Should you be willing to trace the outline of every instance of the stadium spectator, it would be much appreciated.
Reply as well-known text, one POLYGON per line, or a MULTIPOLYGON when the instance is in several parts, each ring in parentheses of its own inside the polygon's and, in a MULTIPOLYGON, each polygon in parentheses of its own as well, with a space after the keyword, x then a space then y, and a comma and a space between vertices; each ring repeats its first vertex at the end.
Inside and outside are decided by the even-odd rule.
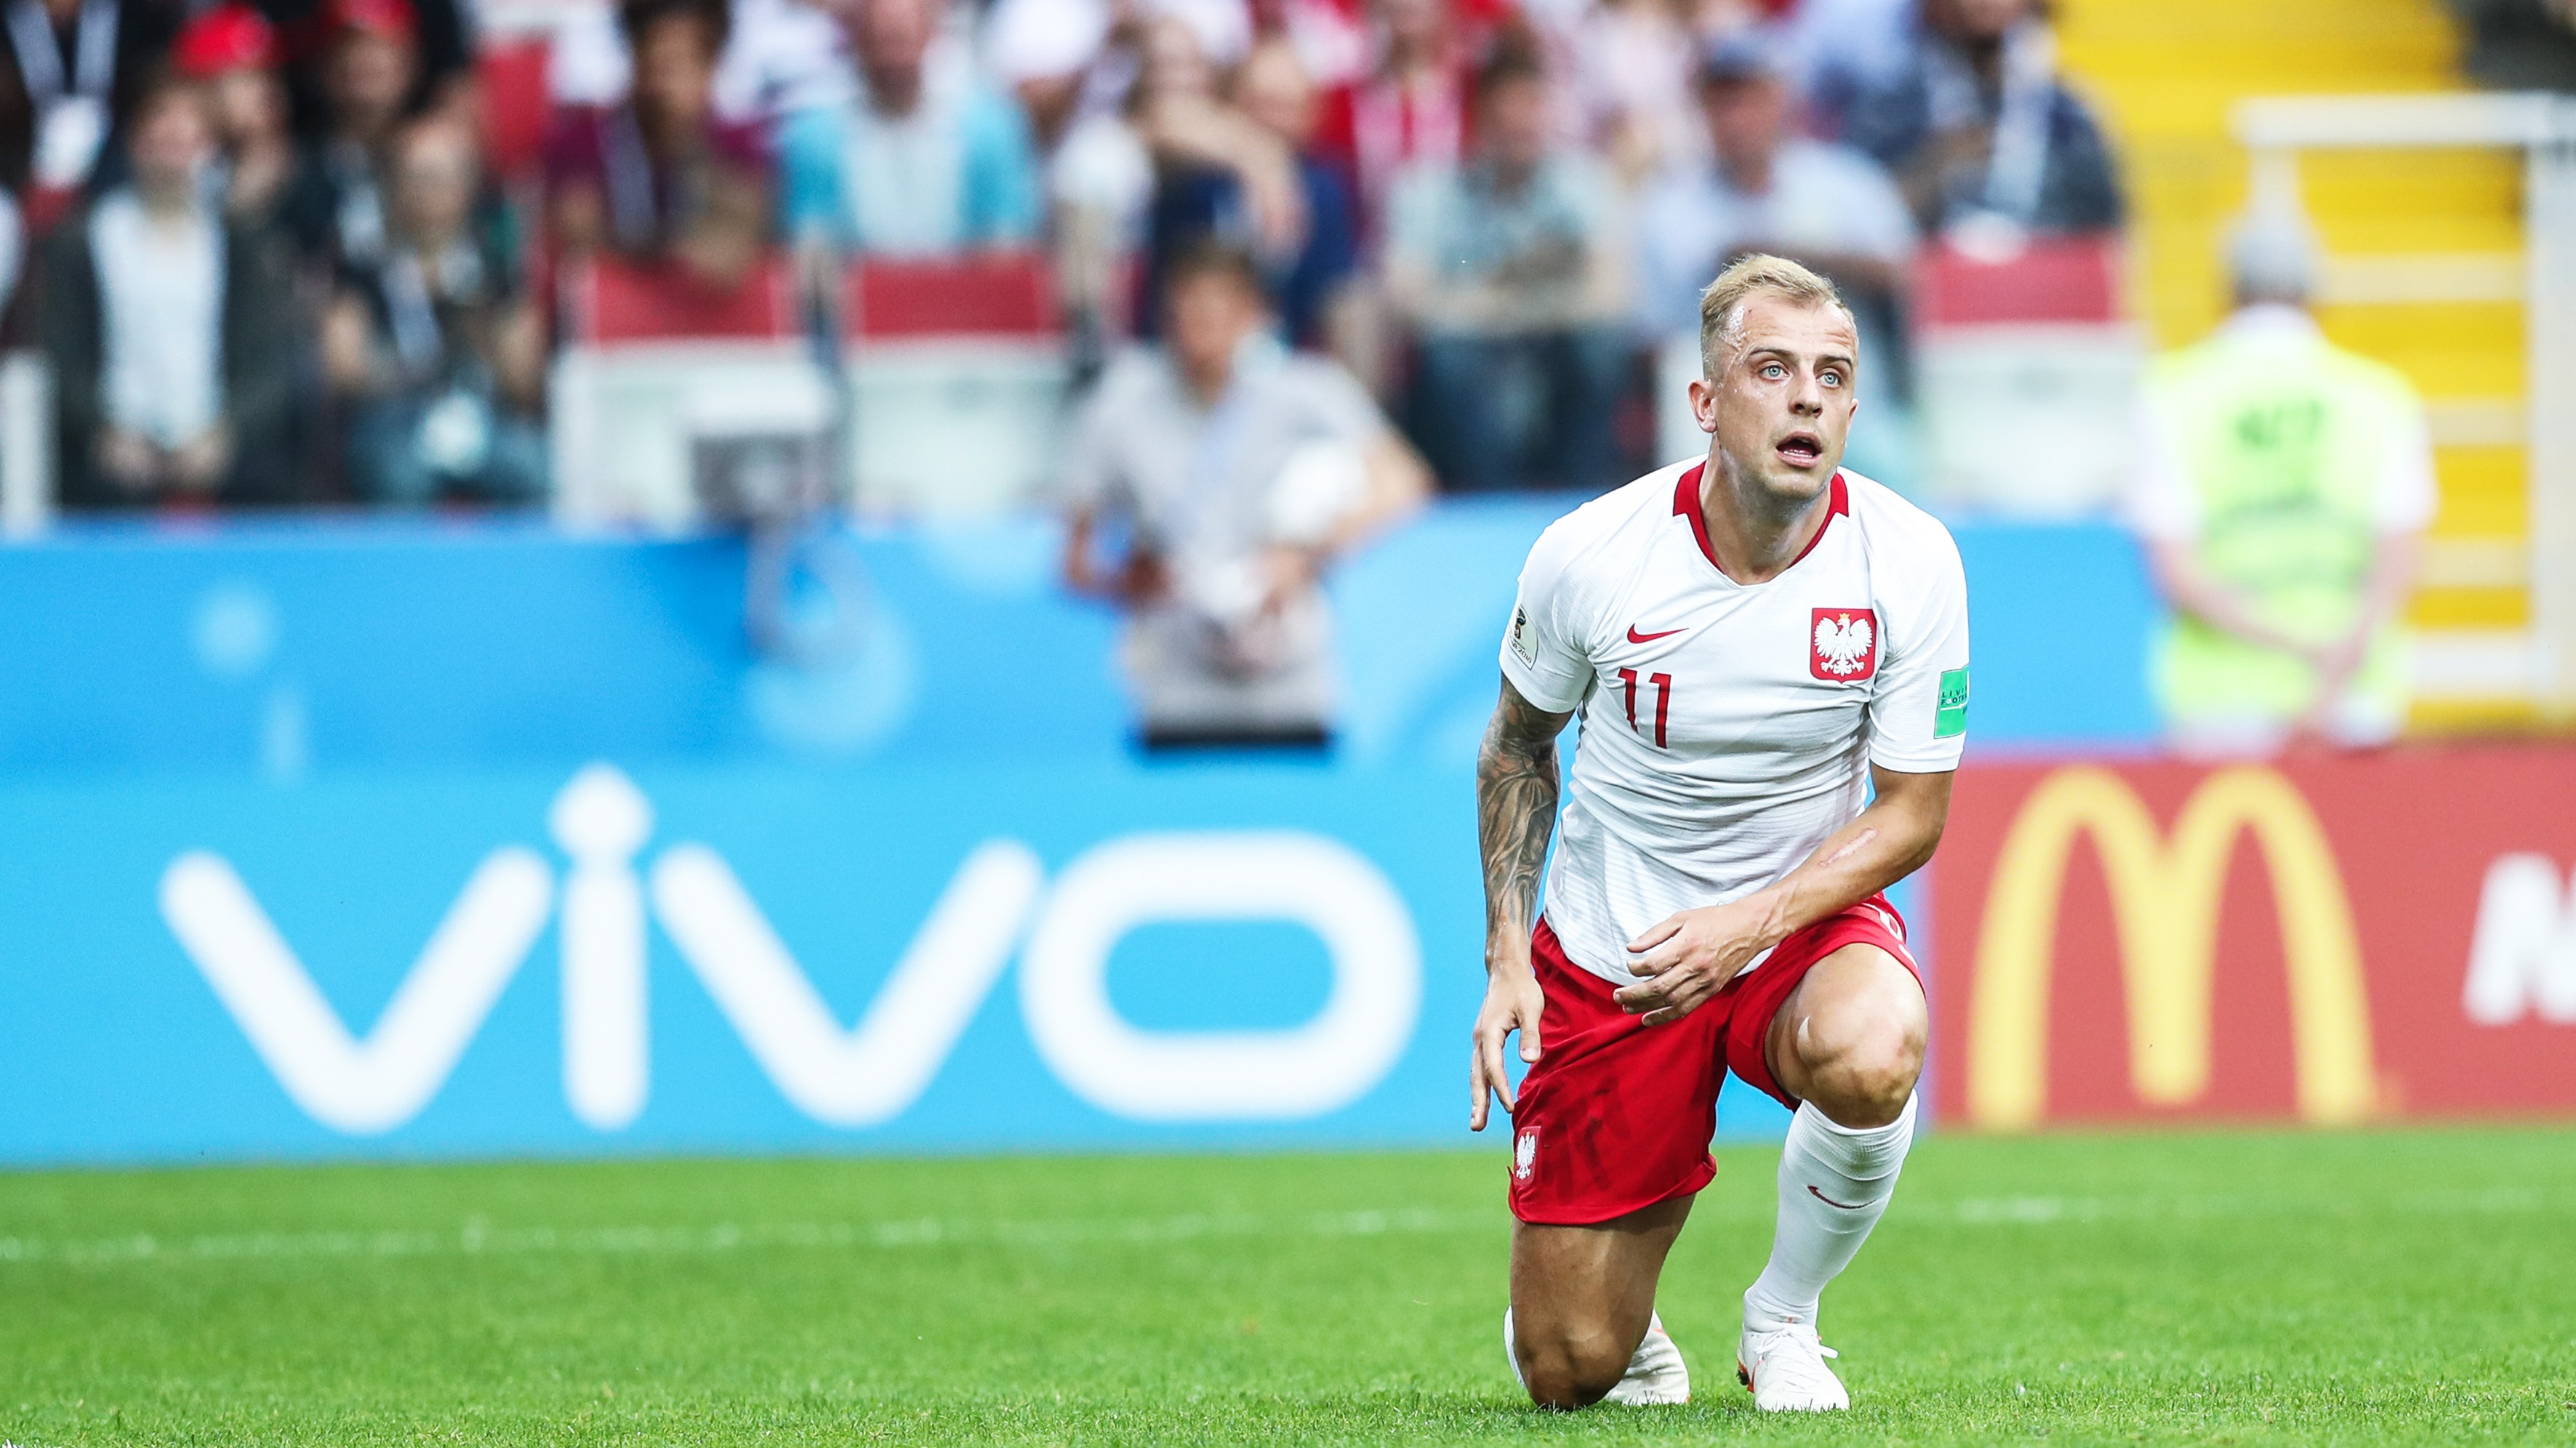
POLYGON ((123 148, 121 129, 166 54, 187 12, 179 0, 6 0, 0 7, 0 185, 18 191, 31 229, 40 235, 91 180, 115 181, 123 148))
MULTIPOLYGON (((731 0, 724 37, 710 80, 712 110, 723 120, 767 132, 787 116, 840 104, 852 94, 852 75, 839 28, 827 12, 806 0, 731 0)), ((574 6, 549 48, 547 79, 549 101, 561 110, 611 110, 628 99, 634 86, 634 52, 620 6, 601 4, 574 6)))
POLYGON ((178 503, 290 502, 304 492, 296 461, 298 342, 292 263, 281 237, 227 222, 204 184, 215 153, 203 95, 194 85, 164 80, 138 94, 125 135, 130 178, 69 219, 48 239, 38 325, 55 377, 59 493, 68 508, 178 503))
MULTIPOLYGON (((319 141, 332 133, 335 110, 330 72, 335 62, 335 36, 343 23, 334 0, 232 0, 250 5, 272 26, 278 42, 281 81, 288 97, 290 127, 300 141, 319 141)), ((409 0, 406 9, 410 83, 400 105, 405 114, 426 109, 453 109, 461 116, 470 115, 479 101, 475 64, 480 42, 472 0, 409 0)), ((199 0, 189 6, 192 13, 203 6, 199 0)))
POLYGON ((1183 249, 1211 235, 1244 247, 1260 262, 1287 339, 1296 346, 1317 347, 1325 341, 1327 316, 1354 272, 1357 259, 1356 216, 1350 190, 1339 170, 1307 149, 1314 125, 1314 91, 1290 44, 1276 39, 1257 46, 1232 76, 1230 106, 1206 97, 1168 99, 1147 114, 1158 158, 1157 184, 1148 222, 1148 288, 1157 292, 1161 269, 1183 249))
POLYGON ((2305 309, 2319 263, 2304 225, 2276 216, 2245 224, 2229 244, 2237 310, 2210 339, 2159 360, 2149 375, 2131 512, 2173 614, 2156 648, 2157 689, 2174 741, 2189 753, 2261 752, 2304 737, 2362 746, 2388 741, 2403 725, 2408 699, 2407 642, 2398 620, 2436 495, 2425 407, 2396 370, 2330 345, 2305 309))
POLYGON ((725 46, 727 15, 724 0, 624 0, 620 14, 635 61, 631 95, 613 107, 573 109, 558 116, 547 154, 551 231, 559 254, 573 260, 604 251, 641 262, 676 261, 688 273, 718 285, 734 285, 758 263, 768 228, 766 150, 756 125, 725 119, 713 106, 713 66, 725 46))
POLYGON ((380 254, 386 236, 379 170, 382 153, 405 113, 419 73, 411 0, 328 0, 329 37, 322 82, 328 109, 327 133, 307 150, 281 204, 281 217, 307 261, 322 267, 371 264, 380 254))
POLYGON ((2120 225, 2123 207, 2110 149, 2088 108, 2058 78, 2053 34, 2031 0, 1921 0, 1914 41, 1891 74, 1849 96, 1834 119, 1839 138, 1872 154, 1897 174, 1924 229, 1979 239, 2104 230, 2120 225))
POLYGON ((984 85, 958 54, 934 55, 938 18, 933 0, 840 0, 839 11, 862 81, 857 99, 795 115, 784 126, 780 149, 785 230, 800 242, 826 238, 841 251, 907 256, 933 256, 1029 245, 1037 236, 1040 206, 1036 164, 1025 120, 1013 102, 984 85))
POLYGON ((234 0, 199 14, 180 35, 172 58, 180 75, 205 86, 218 152, 219 189, 227 217, 249 224, 266 225, 276 216, 296 166, 286 91, 275 69, 278 57, 273 29, 257 11, 234 0))
POLYGON ((2450 7, 2471 30, 2467 67, 2482 84, 2499 89, 2576 91, 2576 0, 2450 0, 2450 7))
POLYGON ((1364 230, 1374 236, 1402 176, 1412 168, 1455 165, 1464 157, 1468 127, 1468 95, 1472 80, 1468 45, 1449 0, 1373 0, 1372 59, 1365 76, 1327 99, 1317 143, 1351 175, 1360 197, 1364 230))
POLYGON ((1710 47, 1696 75, 1706 159, 1673 169, 1643 195, 1636 222, 1637 280, 1634 314, 1639 338, 1697 376, 1700 293, 1732 259, 1755 252, 1789 257, 1833 279, 1856 317, 1866 359, 1858 381, 1864 403, 1852 440, 1853 465, 1878 477, 1887 475, 1888 419, 1900 389, 1895 388, 1902 287, 1917 240, 1905 199, 1881 166, 1855 149, 1793 135, 1787 61, 1776 44, 1742 33, 1710 47))
POLYGON ((1199 53, 1216 66, 1229 69, 1244 57, 1253 39, 1253 19, 1245 0, 995 0, 983 33, 986 63, 1019 98, 1043 146, 1051 152, 1082 121, 1112 115, 1122 108, 1143 67, 1144 30, 1151 21, 1167 20, 1185 27, 1199 53))
POLYGON ((1410 175, 1391 207, 1385 269, 1389 298, 1414 333, 1419 432, 1445 485, 1456 491, 1545 486, 1597 489, 1616 483, 1620 469, 1610 417, 1630 361, 1620 319, 1626 306, 1627 250, 1615 187, 1591 159, 1552 147, 1550 86, 1534 55, 1506 46, 1478 73, 1478 149, 1464 166, 1424 166, 1410 175))
MULTIPOLYGON (((1085 351, 1104 356, 1113 333, 1152 333, 1163 294, 1155 284, 1125 291, 1131 260, 1153 270, 1155 203, 1167 170, 1208 166, 1211 151, 1254 150, 1269 160, 1238 173, 1251 183, 1242 194, 1249 229, 1287 245, 1302 224, 1292 173, 1225 104, 1201 29, 1181 14, 1154 14, 1120 27, 1120 43, 1133 48, 1131 80, 1115 110, 1087 115, 1077 122, 1052 159, 1048 185, 1056 205, 1059 285, 1085 351)), ((1125 63, 1131 57, 1110 52, 1099 63, 1104 71, 1125 63)))
POLYGON ((1668 169, 1705 156, 1706 144, 1691 103, 1695 37, 1675 0, 1604 0, 1585 14, 1573 36, 1573 98, 1583 136, 1631 190, 1668 169))
POLYGON ((1132 350, 1113 365, 1081 412, 1070 446, 1062 485, 1069 518, 1064 574, 1071 589, 1115 603, 1129 615, 1121 656, 1147 747, 1217 744, 1320 745, 1329 741, 1336 707, 1329 618, 1319 579, 1332 560, 1376 527, 1415 505, 1426 490, 1424 471, 1355 380, 1330 361, 1286 351, 1276 340, 1258 263, 1241 249, 1210 241, 1175 257, 1166 274, 1168 324, 1163 345, 1132 350), (1105 534, 1125 538, 1117 557, 1101 558, 1105 534))
POLYGON ((452 119, 434 115, 404 128, 388 155, 390 236, 378 262, 347 268, 323 320, 323 373, 348 414, 344 465, 360 500, 402 507, 452 499, 525 504, 543 497, 547 447, 537 416, 544 395, 543 333, 519 279, 516 228, 494 208, 483 204, 473 137, 452 119))
POLYGON ((1756 251, 1789 257, 1833 279, 1846 300, 1893 301, 1915 247, 1914 229, 1902 195, 1882 168, 1857 150, 1794 135, 1785 66, 1774 48, 1741 35, 1711 48, 1698 73, 1698 99, 1710 161, 1668 172, 1643 198, 1638 215, 1639 271, 1637 314, 1643 331, 1656 338, 1698 329, 1700 292, 1736 256, 1756 251))

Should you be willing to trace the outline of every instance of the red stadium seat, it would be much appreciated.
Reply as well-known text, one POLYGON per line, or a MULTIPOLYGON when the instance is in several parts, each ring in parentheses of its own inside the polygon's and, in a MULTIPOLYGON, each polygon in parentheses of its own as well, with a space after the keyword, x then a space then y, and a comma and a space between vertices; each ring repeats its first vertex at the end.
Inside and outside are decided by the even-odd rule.
POLYGON ((873 260, 853 265, 848 276, 844 328, 850 339, 881 340, 940 337, 1044 337, 1060 329, 1053 283, 1043 258, 1030 252, 949 260, 873 260))
POLYGON ((1917 269, 1916 326, 1927 329, 2032 322, 2112 322, 2121 318, 2120 247, 2116 234, 2036 239, 2010 260, 1974 258, 1946 244, 1927 249, 1917 269))
POLYGON ((563 282, 570 295, 574 340, 591 345, 692 340, 769 341, 793 339, 800 331, 787 265, 775 255, 764 259, 737 288, 719 289, 672 267, 650 267, 605 257, 564 275, 563 282))

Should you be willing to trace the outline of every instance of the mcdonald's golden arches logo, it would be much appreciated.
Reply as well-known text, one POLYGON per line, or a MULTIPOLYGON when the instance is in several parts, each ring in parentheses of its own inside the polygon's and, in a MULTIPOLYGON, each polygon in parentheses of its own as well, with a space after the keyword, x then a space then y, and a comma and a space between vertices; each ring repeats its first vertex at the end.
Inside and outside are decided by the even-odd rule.
POLYGON ((2221 769, 2197 785, 2166 839, 2131 785, 2107 768, 2078 765, 2047 775, 2026 799, 1997 857, 1979 934, 1968 1024, 1967 1102, 1970 1121, 1986 1129, 2023 1129, 2042 1120, 2046 1102, 2048 1009, 2054 941, 2067 864, 2079 833, 2092 838, 2107 875, 2121 961, 2133 1087, 2141 1101, 2160 1106, 2188 1105, 2208 1092, 2219 913, 2233 847, 2240 830, 2252 834, 2269 873, 2288 975, 2298 1108, 2303 1119, 2319 1123, 2353 1122, 2371 1116, 2377 1104, 2375 1061, 2359 944, 2340 869, 2320 824, 2300 791, 2277 771, 2248 765, 2221 769))

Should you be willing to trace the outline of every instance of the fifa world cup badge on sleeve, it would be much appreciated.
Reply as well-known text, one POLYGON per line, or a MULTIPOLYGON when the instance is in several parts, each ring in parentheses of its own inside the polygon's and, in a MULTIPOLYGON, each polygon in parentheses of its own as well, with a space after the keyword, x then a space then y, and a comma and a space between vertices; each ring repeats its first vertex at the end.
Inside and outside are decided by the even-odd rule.
POLYGON ((1516 605, 1508 636, 1509 645, 1513 652, 1522 659, 1525 664, 1535 665, 1535 644, 1529 635, 1526 608, 1516 605))
POLYGON ((1965 732, 1969 692, 1969 669, 1963 668, 1945 671, 1939 676, 1934 738, 1947 738, 1961 735, 1965 732))

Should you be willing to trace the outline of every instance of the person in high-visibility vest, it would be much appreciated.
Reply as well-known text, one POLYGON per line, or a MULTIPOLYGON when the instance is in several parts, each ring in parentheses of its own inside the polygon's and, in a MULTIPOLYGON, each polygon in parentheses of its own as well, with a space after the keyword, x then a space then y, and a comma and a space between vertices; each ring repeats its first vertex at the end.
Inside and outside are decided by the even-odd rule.
POLYGON ((2173 743, 2190 754, 2265 753, 2301 737, 2360 747, 2389 741, 2403 726, 2409 695, 2408 642, 2399 617, 2436 494, 2424 404, 2395 369, 2331 345, 2307 310, 2319 263, 2306 227, 2286 218, 2251 220, 2228 245, 2237 309, 2208 339, 2155 360, 2147 378, 2130 512, 2171 613, 2155 649, 2154 683, 2173 743))

